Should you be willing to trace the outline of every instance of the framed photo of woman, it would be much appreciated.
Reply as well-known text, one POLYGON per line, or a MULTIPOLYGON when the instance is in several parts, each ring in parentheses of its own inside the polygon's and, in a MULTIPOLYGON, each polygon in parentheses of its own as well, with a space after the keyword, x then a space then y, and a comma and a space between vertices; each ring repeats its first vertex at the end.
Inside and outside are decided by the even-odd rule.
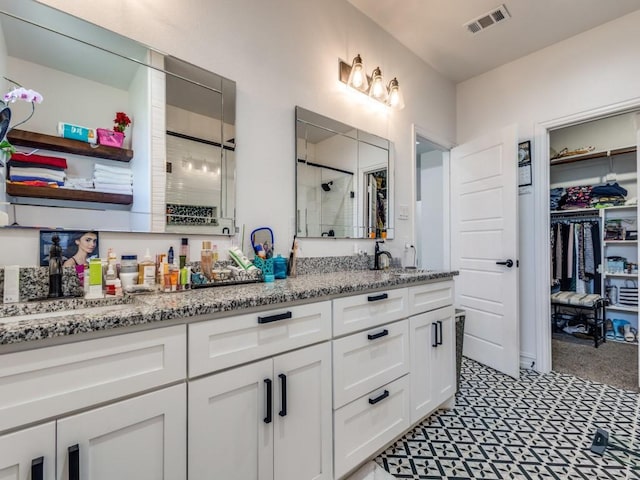
POLYGON ((90 258, 99 258, 99 238, 97 231, 44 230, 40 230, 40 260, 39 262, 40 266, 48 266, 49 262, 49 252, 50 248, 53 243, 52 239, 55 234, 60 238, 60 247, 62 248, 63 262, 63 267, 74 267, 78 265, 84 265, 88 263, 90 258))

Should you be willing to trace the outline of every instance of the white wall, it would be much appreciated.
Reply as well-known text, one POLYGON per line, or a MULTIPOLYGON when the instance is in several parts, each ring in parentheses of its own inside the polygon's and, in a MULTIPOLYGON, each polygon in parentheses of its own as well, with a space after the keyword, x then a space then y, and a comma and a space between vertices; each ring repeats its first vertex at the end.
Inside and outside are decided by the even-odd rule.
POLYGON ((421 154, 418 173, 421 177, 421 222, 423 226, 422 236, 416 246, 418 257, 418 265, 422 268, 433 270, 443 269, 445 264, 444 255, 445 250, 443 242, 444 238, 442 231, 444 227, 444 206, 443 201, 445 192, 443 178, 443 153, 437 150, 421 154))
MULTIPOLYGON (((513 123, 518 123, 520 140, 533 139, 532 150, 536 148, 534 130, 536 124, 640 97, 640 43, 640 11, 611 22, 505 65, 457 85, 457 142, 463 143, 494 129, 513 123)), ((533 297, 535 273, 533 234, 533 194, 519 196, 520 242, 520 278, 521 356, 535 360, 535 325, 533 297)))
MULTIPOLYGON (((414 189, 400 186, 413 184, 412 123, 418 124, 441 138, 453 141, 455 134, 455 86, 403 47, 345 0, 242 0, 231 2, 183 0, 178 7, 175 2, 134 2, 127 0, 111 0, 106 8, 96 8, 96 3, 82 0, 43 0, 48 4, 137 40, 231 79, 237 81, 237 221, 249 231, 258 226, 269 225, 274 229, 277 253, 286 253, 294 233, 295 191, 295 138, 294 107, 297 105, 392 140, 394 148, 395 204, 413 205, 414 189), (399 79, 407 107, 399 112, 393 112, 357 92, 348 91, 338 80, 338 58, 350 61, 359 52, 370 69, 379 64, 385 74, 399 79)), ((321 240, 305 239, 300 242, 304 256, 351 255, 354 249, 354 240, 321 240)), ((399 220, 396 213, 395 224, 396 240, 386 243, 395 256, 401 256, 405 241, 413 241, 413 219, 399 220)), ((24 260, 6 254, 18 245, 0 251, 0 265, 24 260)), ((373 240, 358 240, 359 247, 373 253, 373 240)), ((17 234, 17 241, 36 238, 34 231, 17 234)), ((137 244, 141 236, 131 236, 131 242, 137 244)), ((143 251, 145 242, 141 240, 139 249, 143 251)))

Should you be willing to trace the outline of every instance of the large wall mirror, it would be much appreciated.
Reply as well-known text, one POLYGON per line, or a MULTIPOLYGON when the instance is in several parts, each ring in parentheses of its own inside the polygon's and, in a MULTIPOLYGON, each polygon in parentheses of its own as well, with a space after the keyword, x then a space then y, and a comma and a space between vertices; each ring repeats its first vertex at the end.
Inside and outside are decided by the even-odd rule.
POLYGON ((9 223, 18 226, 122 231, 227 234, 235 234, 235 83, 223 77, 31 0, 20 1, 0 0, 0 95, 19 85, 40 92, 44 98, 24 125, 15 125, 32 114, 32 104, 18 101, 10 105, 12 120, 7 139, 24 155, 65 158, 64 182, 55 188, 12 181, 13 171, 31 173, 20 164, 2 168, 0 208, 8 213, 9 223), (60 138, 59 122, 90 128, 112 129, 116 112, 124 112, 132 119, 121 148, 60 138), (122 185, 123 168, 131 172, 129 186, 122 185))
POLYGON ((390 179, 389 174, 390 144, 388 140, 302 108, 296 106, 296 213, 297 235, 303 237, 360 238, 392 238, 393 234, 391 207, 390 179))

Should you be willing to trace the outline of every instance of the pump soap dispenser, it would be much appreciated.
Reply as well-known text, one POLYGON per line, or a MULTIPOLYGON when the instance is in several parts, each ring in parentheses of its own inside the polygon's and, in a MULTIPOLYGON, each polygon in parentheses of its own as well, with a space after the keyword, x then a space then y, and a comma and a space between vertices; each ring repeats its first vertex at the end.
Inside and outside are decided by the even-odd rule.
POLYGON ((62 250, 59 244, 60 242, 58 235, 54 234, 52 238, 53 245, 50 247, 49 254, 49 291, 48 298, 58 298, 63 296, 62 287, 62 250))

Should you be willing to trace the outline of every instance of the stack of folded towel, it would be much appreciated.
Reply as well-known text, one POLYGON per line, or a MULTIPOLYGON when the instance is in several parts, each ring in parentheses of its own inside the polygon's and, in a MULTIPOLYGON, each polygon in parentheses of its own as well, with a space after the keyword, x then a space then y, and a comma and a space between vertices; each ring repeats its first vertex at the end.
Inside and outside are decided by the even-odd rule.
POLYGON ((28 155, 16 152, 12 156, 8 163, 9 169, 9 182, 34 186, 50 186, 54 187, 63 186, 65 182, 67 165, 66 159, 62 158, 34 154, 28 155))
POLYGON ((126 194, 133 195, 133 189, 132 185, 133 177, 131 169, 127 167, 121 167, 107 166, 96 163, 93 176, 93 182, 96 191, 111 193, 126 194))

